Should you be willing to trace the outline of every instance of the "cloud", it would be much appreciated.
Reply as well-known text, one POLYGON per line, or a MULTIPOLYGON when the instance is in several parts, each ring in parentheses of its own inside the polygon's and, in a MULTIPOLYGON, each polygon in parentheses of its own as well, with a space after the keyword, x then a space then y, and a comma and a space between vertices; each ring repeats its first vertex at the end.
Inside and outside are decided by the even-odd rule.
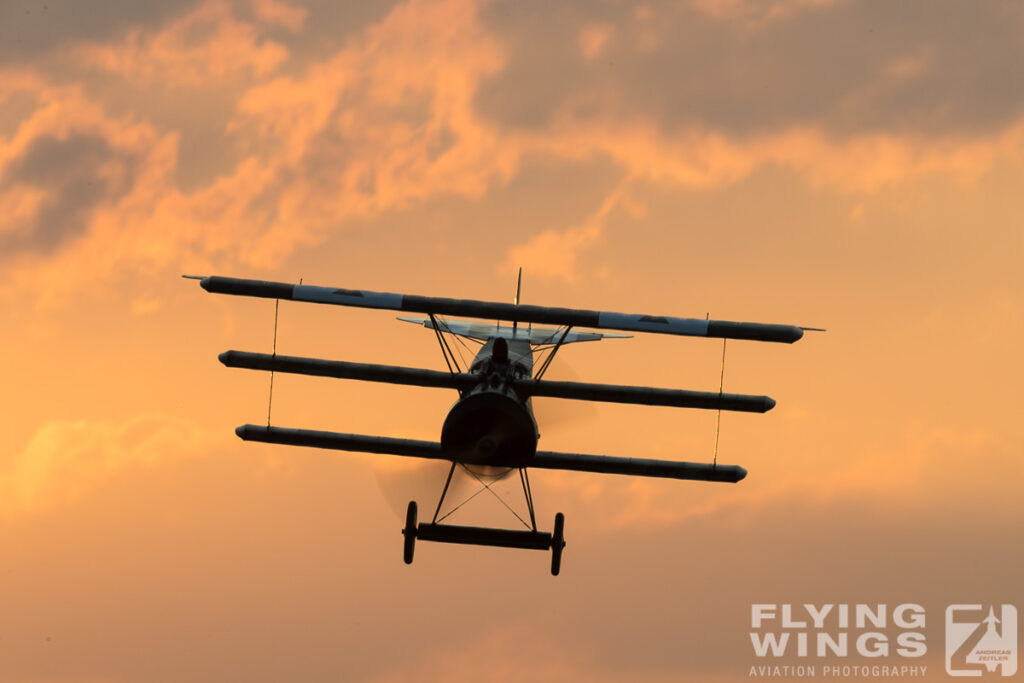
POLYGON ((6 668, 16 679, 223 680, 269 681, 294 678, 311 681, 482 680, 594 680, 599 681, 746 680, 753 655, 748 636, 751 603, 920 603, 927 607, 930 654, 941 659, 943 609, 965 591, 1012 603, 1019 594, 1020 550, 1008 540, 1021 519, 1019 505, 999 521, 976 503, 946 512, 851 496, 826 506, 798 498, 658 530, 603 528, 597 504, 568 509, 567 545, 561 577, 548 577, 546 553, 420 544, 412 567, 401 564, 399 526, 372 500, 376 495, 360 472, 339 459, 312 458, 292 471, 252 476, 250 456, 183 461, 180 466, 142 470, 77 505, 11 526, 4 585, 6 640, 14 646, 6 668), (174 649, 195 656, 154 657, 174 649), (103 610, 102 628, 96 628, 96 610, 103 610))
MULTIPOLYGON (((609 670, 594 662, 585 653, 570 650, 562 643, 554 642, 540 634, 528 623, 519 623, 511 625, 493 625, 470 642, 462 642, 456 649, 446 648, 430 653, 394 672, 368 678, 366 683, 375 683, 485 680, 494 683, 528 680, 551 681, 590 681, 596 683, 607 683, 626 680, 621 670, 609 670)), ((667 683, 680 680, 677 672, 646 672, 633 670, 629 672, 628 680, 643 683, 667 683)))
MULTIPOLYGON (((16 133, 0 150, 0 161, 8 164, 31 147, 46 149, 46 139, 88 131, 98 149, 126 149, 137 155, 138 178, 122 194, 65 196, 58 208, 79 221, 58 236, 80 236, 73 249, 59 250, 59 239, 53 239, 48 260, 16 263, 8 269, 14 283, 45 280, 50 300, 83 281, 85 262, 93 278, 126 267, 143 271, 189 260, 198 269, 217 260, 266 268, 278 263, 299 245, 317 243, 348 218, 375 214, 439 195, 481 196, 492 181, 510 176, 516 164, 516 152, 493 131, 477 123, 470 105, 478 81, 502 65, 499 48, 476 26, 474 5, 456 0, 444 3, 411 3, 396 10, 360 38, 298 76, 268 77, 280 60, 252 25, 233 18, 226 3, 206 3, 161 31, 135 32, 119 45, 81 47, 77 52, 88 66, 122 74, 134 83, 207 86, 235 76, 249 83, 227 132, 248 151, 229 171, 187 193, 174 184, 179 138, 175 131, 108 113, 103 97, 85 88, 59 85, 35 71, 4 72, 0 80, 11 91, 37 90, 36 108, 17 125, 16 133)), ((36 224, 45 217, 47 192, 35 196, 9 175, 0 191, 5 206, 36 224)), ((89 184, 82 172, 92 165, 84 162, 68 173, 76 183, 89 184)), ((36 234, 40 231, 21 227, 11 232, 36 234)))
POLYGON ((35 139, 22 157, 12 160, 4 170, 3 182, 13 187, 5 194, 12 198, 24 194, 27 201, 12 212, 21 219, 20 223, 9 223, 6 229, 12 232, 0 244, 8 255, 14 251, 29 250, 46 253, 52 251, 63 242, 84 232, 91 217, 91 210, 103 201, 123 194, 131 184, 134 171, 131 158, 115 153, 103 138, 87 135, 80 135, 65 139, 42 137, 35 139), (26 205, 31 205, 31 210, 25 210, 26 205))
POLYGON ((753 2, 749 0, 691 0, 690 5, 692 9, 715 19, 732 22, 749 30, 764 28, 765 23, 789 17, 798 12, 825 7, 835 4, 837 0, 776 0, 769 2, 753 2))
POLYGON ((581 55, 585 60, 593 60, 601 56, 608 44, 614 35, 614 27, 607 24, 594 24, 583 28, 579 35, 579 47, 581 55))
POLYGON ((1015 452, 1011 440, 980 431, 960 432, 938 428, 925 432, 908 430, 901 441, 888 447, 864 447, 840 460, 804 466, 787 459, 754 468, 751 477, 733 486, 641 479, 624 481, 592 475, 585 483, 581 475, 566 473, 544 473, 545 485, 553 489, 547 495, 559 498, 571 497, 601 504, 613 512, 605 521, 616 528, 646 528, 694 523, 721 515, 742 517, 763 508, 783 505, 797 499, 823 508, 841 501, 857 499, 871 500, 873 505, 929 509, 939 506, 955 511, 981 498, 988 500, 989 514, 997 516, 1013 513, 1015 496, 1013 482, 1024 475, 1024 462, 1015 452), (999 480, 985 480, 981 491, 975 474, 980 462, 985 469, 1001 473, 999 480), (686 499, 680 500, 679 489, 686 489, 686 499))
POLYGON ((282 25, 292 31, 300 31, 308 15, 308 10, 302 7, 298 7, 279 0, 252 0, 252 5, 257 17, 266 23, 282 25))
POLYGON ((129 27, 157 27, 196 3, 192 0, 153 0, 146 2, 92 4, 86 12, 78 0, 47 0, 41 3, 31 2, 0 2, 0 63, 15 64, 31 64, 45 58, 47 54, 65 49, 69 43, 83 40, 98 41, 114 40, 129 27))
POLYGON ((484 15, 488 28, 509 47, 509 66, 484 85, 477 99, 480 110, 488 118, 514 129, 542 130, 575 106, 581 118, 624 119, 639 111, 666 136, 688 128, 712 129, 734 138, 809 126, 821 128, 827 136, 843 138, 867 134, 979 136, 1015 123, 1024 111, 1019 74, 1010 66, 1024 59, 1024 48, 1015 36, 1022 18, 1018 7, 992 6, 981 13, 957 3, 882 4, 841 2, 712 2, 650 4, 638 12, 633 7, 563 2, 552 12, 527 3, 489 5, 484 15), (617 27, 615 40, 607 45, 598 61, 579 60, 576 41, 564 40, 597 21, 617 27), (929 56, 918 68, 892 79, 892 64, 929 56))
MULTIPOLYGON (((450 198, 478 202, 525 171, 527 159, 613 164, 626 182, 704 189, 738 182, 761 168, 788 168, 816 188, 866 195, 908 180, 944 173, 972 183, 1000 162, 1020 163, 1024 144, 1022 105, 1002 90, 992 110, 964 111, 968 85, 989 69, 997 83, 1011 77, 999 66, 1008 41, 986 36, 975 60, 951 62, 954 46, 945 23, 920 40, 896 41, 883 10, 787 2, 752 35, 702 10, 657 5, 586 12, 568 3, 547 14, 542 27, 525 7, 457 0, 402 3, 339 48, 289 61, 295 47, 332 28, 307 20, 301 8, 267 0, 240 6, 207 1, 159 28, 135 28, 117 41, 73 46, 63 53, 81 63, 49 59, 35 68, 0 70, 0 92, 33 103, 0 144, 0 205, 10 217, 1 234, 10 254, 3 283, 10 292, 31 284, 44 302, 60 301, 63 293, 109 275, 177 269, 272 269, 301 247, 319 244, 351 222, 450 198), (183 88, 207 88, 218 97, 197 98, 187 126, 203 121, 203 138, 229 156, 217 174, 181 184, 182 123, 158 105, 130 104, 183 88), (882 34, 860 63, 832 65, 812 53, 821 34, 850 35, 877 24, 882 34), (77 85, 66 85, 68 74, 87 74, 77 85), (945 70, 954 80, 935 83, 945 70)), ((602 241, 605 218, 544 228, 509 247, 509 261, 530 261, 541 271, 570 281, 579 276, 572 266, 550 264, 554 251, 570 260, 602 241)), ((997 24, 999 10, 989 10, 970 31, 997 24)))
POLYGON ((472 3, 458 1, 430 5, 414 2, 398 8, 359 41, 298 77, 282 77, 250 89, 240 103, 240 115, 234 123, 286 156, 287 187, 282 187, 280 206, 291 212, 305 211, 302 223, 323 223, 316 214, 336 220, 347 215, 361 215, 404 206, 415 200, 446 194, 481 196, 491 181, 508 176, 516 166, 515 148, 502 142, 497 132, 479 124, 470 104, 478 83, 503 64, 499 47, 478 29, 472 3))
MULTIPOLYGON (((260 39, 258 26, 236 19, 229 4, 224 1, 210 0, 158 31, 134 29, 119 43, 84 45, 73 50, 74 57, 85 66, 118 74, 137 84, 164 87, 187 86, 209 86, 221 84, 240 75, 263 76, 271 73, 287 60, 288 52, 282 45, 268 39, 260 39)), ((253 4, 261 19, 283 24, 294 30, 301 26, 304 16, 301 11, 281 3, 266 0, 253 4)))
POLYGON ((635 216, 643 212, 643 208, 629 197, 626 183, 622 183, 608 194, 600 206, 579 225, 563 229, 548 229, 524 242, 511 247, 503 268, 510 271, 523 266, 529 273, 545 278, 560 279, 571 284, 578 279, 580 254, 600 241, 610 215, 617 210, 624 210, 635 216))
POLYGON ((9 137, 0 137, 0 202, 12 209, 0 238, 6 248, 0 267, 6 271, 8 288, 32 283, 43 299, 104 276, 128 257, 145 264, 140 256, 139 229, 160 198, 168 193, 168 182, 176 162, 176 136, 128 116, 114 117, 76 86, 57 85, 30 72, 0 72, 0 100, 28 94, 36 104, 29 114, 19 121, 9 137))
POLYGON ((57 505, 66 505, 88 494, 92 489, 123 469, 149 466, 163 460, 192 457, 202 453, 209 443, 209 436, 197 426, 184 420, 166 415, 153 414, 136 417, 120 423, 79 420, 64 422, 49 422, 41 426, 22 451, 13 454, 7 462, 0 463, 0 516, 11 518, 57 505))

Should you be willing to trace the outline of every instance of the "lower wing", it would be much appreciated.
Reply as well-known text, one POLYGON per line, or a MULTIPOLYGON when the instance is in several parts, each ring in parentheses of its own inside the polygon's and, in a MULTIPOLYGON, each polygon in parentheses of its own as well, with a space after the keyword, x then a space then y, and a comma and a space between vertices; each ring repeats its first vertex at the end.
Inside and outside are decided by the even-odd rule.
MULTIPOLYGON (((565 453, 538 450, 529 467, 548 469, 583 471, 638 476, 735 483, 743 479, 748 472, 739 466, 565 453)), ((236 428, 237 435, 244 440, 279 444, 446 460, 449 460, 437 442, 321 431, 262 426, 248 424, 236 428)))

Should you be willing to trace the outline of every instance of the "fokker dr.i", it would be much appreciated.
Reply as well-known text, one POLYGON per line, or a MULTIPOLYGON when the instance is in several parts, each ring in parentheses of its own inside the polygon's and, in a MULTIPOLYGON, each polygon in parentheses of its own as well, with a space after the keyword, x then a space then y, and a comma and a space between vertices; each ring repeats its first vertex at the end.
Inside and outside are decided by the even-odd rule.
POLYGON ((434 331, 449 369, 444 371, 235 351, 222 352, 220 359, 227 367, 453 389, 460 395, 444 420, 439 442, 245 424, 235 430, 243 440, 444 460, 452 463, 431 522, 418 522, 416 501, 409 502, 404 531, 404 561, 411 564, 416 540, 544 550, 551 550, 551 573, 558 575, 564 546, 564 515, 557 513, 552 532, 539 531, 527 471, 529 467, 734 483, 747 476, 740 466, 553 452, 537 449, 539 434, 531 403, 533 396, 763 413, 775 406, 774 400, 766 396, 545 380, 543 376, 560 347, 568 344, 626 335, 592 330, 610 330, 790 343, 802 338, 804 328, 788 325, 735 322, 523 305, 504 303, 451 299, 213 276, 196 278, 207 292, 418 313, 427 317, 399 317, 434 331), (523 530, 446 524, 437 518, 457 467, 519 473, 530 521, 523 530), (475 341, 481 347, 467 369, 460 368, 444 334, 475 341), (459 316, 511 323, 445 320, 441 316, 459 316))

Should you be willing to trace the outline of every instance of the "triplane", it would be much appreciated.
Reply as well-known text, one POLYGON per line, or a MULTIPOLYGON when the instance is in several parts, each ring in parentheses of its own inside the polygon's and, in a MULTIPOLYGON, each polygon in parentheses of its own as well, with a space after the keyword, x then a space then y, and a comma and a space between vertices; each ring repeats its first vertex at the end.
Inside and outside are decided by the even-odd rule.
POLYGON ((434 331, 449 372, 278 355, 230 350, 219 355, 222 363, 228 367, 429 387, 452 388, 460 394, 443 423, 439 442, 278 427, 247 424, 235 429, 242 440, 450 461, 451 465, 431 522, 419 522, 416 501, 409 502, 404 533, 404 561, 412 564, 416 540, 551 551, 551 574, 559 574, 564 543, 564 515, 556 513, 552 532, 538 530, 527 468, 572 470, 638 476, 736 483, 747 475, 740 466, 555 452, 537 449, 539 433, 531 402, 534 396, 623 403, 763 413, 774 407, 775 401, 767 396, 546 380, 542 378, 559 349, 567 344, 631 335, 592 331, 597 329, 789 343, 800 340, 806 327, 606 312, 519 304, 518 285, 515 303, 484 302, 210 276, 184 276, 200 280, 201 288, 214 293, 401 311, 427 317, 398 317, 434 331), (506 474, 517 470, 530 519, 524 530, 445 524, 439 516, 455 472, 460 466, 487 486, 477 472, 506 474), (468 368, 462 370, 444 334, 474 341, 481 346, 468 368), (452 315, 512 323, 446 320, 440 317, 452 315), (555 325, 543 329, 533 324, 555 325))

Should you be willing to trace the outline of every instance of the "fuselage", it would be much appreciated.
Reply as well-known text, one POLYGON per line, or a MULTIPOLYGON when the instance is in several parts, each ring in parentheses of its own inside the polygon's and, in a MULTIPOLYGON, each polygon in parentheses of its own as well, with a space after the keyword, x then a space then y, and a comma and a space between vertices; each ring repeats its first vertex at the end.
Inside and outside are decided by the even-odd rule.
POLYGON ((538 430, 529 397, 521 397, 510 385, 509 379, 532 377, 533 368, 532 348, 529 339, 507 339, 503 337, 490 337, 482 347, 470 367, 469 372, 479 378, 479 382, 463 394, 450 410, 442 427, 441 447, 453 461, 473 465, 503 467, 522 467, 528 465, 537 451, 538 430))

